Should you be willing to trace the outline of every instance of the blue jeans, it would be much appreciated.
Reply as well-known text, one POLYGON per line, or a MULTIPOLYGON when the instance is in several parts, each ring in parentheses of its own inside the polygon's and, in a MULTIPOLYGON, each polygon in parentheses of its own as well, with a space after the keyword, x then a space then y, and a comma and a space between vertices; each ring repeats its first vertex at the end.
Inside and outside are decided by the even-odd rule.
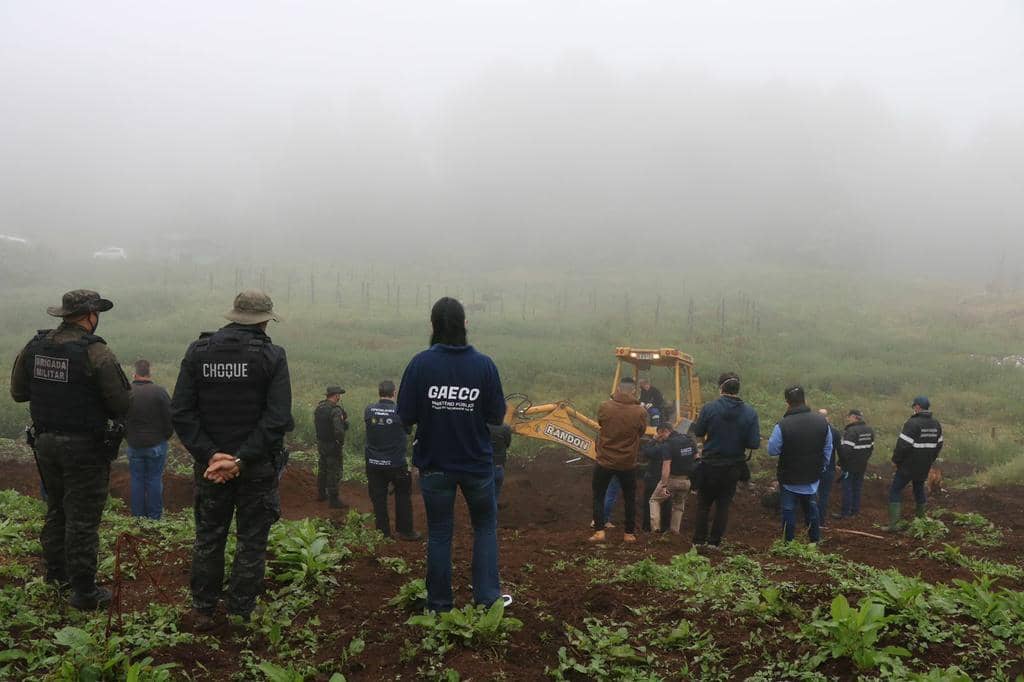
POLYGON ((167 456, 168 446, 166 441, 152 447, 140 448, 127 447, 127 454, 131 479, 130 490, 130 509, 132 516, 160 519, 162 515, 162 478, 167 456))
POLYGON ((621 484, 618 478, 616 477, 611 479, 606 492, 604 503, 604 517, 606 522, 610 522, 614 505, 621 491, 621 484))
POLYGON ((897 470, 894 476, 890 490, 889 499, 889 503, 897 503, 901 502, 902 492, 908 483, 912 482, 914 497, 917 504, 922 506, 926 504, 925 480, 913 480, 908 476, 897 470))
POLYGON ((829 501, 835 475, 835 470, 829 469, 824 473, 819 481, 818 494, 818 500, 819 520, 827 520, 829 509, 829 501))
POLYGON ((842 516, 847 517, 859 514, 864 477, 864 472, 843 472, 842 477, 842 516))
POLYGON ((475 603, 489 606, 501 597, 499 580, 496 523, 497 511, 493 475, 479 476, 433 470, 420 472, 420 487, 426 511, 428 528, 426 585, 428 610, 440 612, 452 610, 453 600, 451 583, 452 567, 451 549, 456 489, 460 487, 465 498, 474 532, 472 559, 472 578, 475 603))
POLYGON ((494 478, 495 498, 497 501, 500 497, 501 490, 504 480, 505 474, 503 465, 494 465, 494 478))
POLYGON ((808 529, 808 536, 811 541, 817 543, 820 539, 820 531, 816 495, 812 494, 800 494, 789 491, 784 486, 780 486, 780 499, 785 541, 792 541, 795 536, 796 516, 795 512, 797 505, 801 507, 806 525, 808 529))

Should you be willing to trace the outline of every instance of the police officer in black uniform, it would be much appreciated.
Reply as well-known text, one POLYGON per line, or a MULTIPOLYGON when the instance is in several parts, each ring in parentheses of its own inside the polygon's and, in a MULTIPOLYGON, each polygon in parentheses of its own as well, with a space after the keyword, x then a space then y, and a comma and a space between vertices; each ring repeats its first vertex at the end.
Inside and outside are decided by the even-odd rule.
POLYGON ((925 484, 932 465, 942 449, 944 440, 941 424, 934 417, 930 409, 930 400, 925 396, 917 396, 912 403, 913 415, 907 420, 897 440, 892 459, 896 469, 889 494, 889 531, 897 531, 900 527, 902 508, 902 492, 908 483, 912 483, 916 506, 916 515, 919 519, 925 516, 926 500, 925 484))
POLYGON ((841 438, 838 455, 841 472, 842 494, 842 511, 838 518, 847 518, 859 514, 863 483, 868 461, 873 454, 874 442, 874 433, 872 428, 866 424, 863 414, 859 409, 851 409, 848 414, 844 431, 841 438))
POLYGON ((325 397, 314 410, 314 424, 318 448, 318 501, 329 500, 330 508, 341 508, 342 504, 339 498, 339 489, 343 468, 343 449, 346 433, 349 427, 348 416, 340 404, 340 397, 346 392, 341 386, 331 385, 326 388, 325 397))
POLYGON ((237 548, 228 585, 226 604, 228 614, 248 620, 263 583, 268 532, 279 516, 278 474, 285 462, 284 435, 293 429, 290 377, 284 348, 273 344, 265 332, 268 320, 277 320, 270 297, 259 290, 246 290, 236 296, 233 309, 224 316, 232 323, 213 333, 204 333, 185 351, 172 400, 172 420, 178 436, 195 460, 196 499, 195 504, 196 537, 193 554, 191 584, 195 629, 202 630, 212 628, 214 611, 221 596, 224 579, 224 549, 232 519, 236 515, 237 548))
POLYGON ((390 524, 387 502, 389 487, 393 487, 395 495, 396 532, 399 538, 412 541, 419 540, 422 536, 413 530, 411 495, 412 478, 406 462, 406 452, 410 427, 403 426, 396 413, 396 387, 394 381, 386 380, 380 383, 378 389, 379 401, 365 407, 364 420, 366 429, 365 452, 368 489, 374 511, 376 526, 386 537, 390 537, 390 524))
POLYGON ((99 537, 98 530, 109 489, 110 462, 116 457, 123 430, 119 428, 130 406, 130 383, 103 339, 95 335, 100 313, 111 310, 113 303, 90 289, 65 292, 61 306, 47 308, 47 314, 64 319, 57 329, 39 331, 17 357, 12 373, 10 391, 15 402, 29 402, 33 426, 29 435, 46 493, 47 511, 41 537, 47 580, 63 588, 70 585, 72 592, 69 602, 73 608, 92 610, 109 602, 112 594, 95 583, 99 537))

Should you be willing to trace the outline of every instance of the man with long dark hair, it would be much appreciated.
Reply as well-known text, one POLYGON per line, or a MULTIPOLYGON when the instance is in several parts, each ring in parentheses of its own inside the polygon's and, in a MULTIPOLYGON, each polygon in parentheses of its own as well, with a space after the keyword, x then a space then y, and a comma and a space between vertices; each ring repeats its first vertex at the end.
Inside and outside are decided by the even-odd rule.
POLYGON ((453 606, 451 582, 451 547, 456 489, 462 489, 474 531, 472 570, 473 597, 476 604, 490 605, 501 598, 498 571, 496 522, 497 512, 494 485, 493 454, 488 424, 500 424, 504 419, 505 405, 500 378, 494 363, 467 343, 464 307, 454 298, 444 297, 435 303, 431 312, 432 335, 430 348, 417 354, 405 369, 398 393, 397 412, 404 425, 417 427, 414 443, 413 460, 420 473, 420 485, 428 522, 427 567, 427 608, 433 611, 450 611, 453 606))

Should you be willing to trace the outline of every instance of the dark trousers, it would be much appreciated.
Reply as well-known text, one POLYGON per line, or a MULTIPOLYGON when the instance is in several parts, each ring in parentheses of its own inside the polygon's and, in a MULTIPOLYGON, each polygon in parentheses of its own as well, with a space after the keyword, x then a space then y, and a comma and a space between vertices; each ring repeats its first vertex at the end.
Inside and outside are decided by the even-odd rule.
POLYGON ((75 591, 85 594, 94 592, 99 540, 98 529, 108 495, 110 467, 109 460, 99 452, 95 440, 89 437, 75 437, 41 434, 36 441, 35 450, 37 463, 43 484, 47 492, 47 511, 40 538, 48 579, 61 581, 68 580, 75 591))
POLYGON ((338 442, 318 442, 319 457, 318 464, 318 493, 320 498, 334 500, 338 499, 338 487, 342 478, 343 470, 342 447, 338 442))
POLYGON ((927 500, 925 487, 926 479, 914 480, 903 472, 897 471, 894 476, 890 490, 889 497, 890 503, 897 503, 901 502, 902 492, 908 483, 912 483, 914 497, 916 504, 921 506, 925 505, 927 500))
POLYGON ((828 512, 830 496, 833 486, 834 478, 836 474, 833 469, 828 469, 822 476, 819 482, 817 497, 817 507, 821 524, 827 525, 828 512))
MULTIPOLYGON (((646 532, 650 532, 652 528, 650 505, 645 503, 651 499, 660 479, 653 479, 646 477, 644 478, 643 507, 643 516, 642 529, 646 532)), ((660 528, 655 530, 663 532, 668 529, 671 518, 671 510, 672 500, 670 498, 661 504, 660 528)))
POLYGON ((863 487, 864 477, 864 472, 843 472, 841 481, 842 489, 842 515, 845 517, 857 515, 860 511, 861 496, 863 487))
POLYGON ((501 491, 505 476, 504 465, 495 464, 493 468, 494 474, 495 500, 499 500, 501 491))
POLYGON ((606 521, 604 510, 606 493, 609 483, 613 478, 618 479, 622 489, 625 511, 625 522, 624 527, 625 533, 631 534, 635 532, 636 473, 634 469, 622 471, 605 468, 599 464, 595 464, 592 478, 593 514, 594 528, 599 530, 604 528, 606 521))
POLYGON ((718 466, 705 465, 699 491, 693 543, 719 545, 726 531, 730 506, 736 490, 737 477, 735 467, 730 465, 718 466), (708 522, 712 505, 715 505, 715 516, 708 536, 708 522))
POLYGON ((386 536, 390 536, 390 522, 388 508, 388 499, 389 487, 393 486, 395 497, 395 533, 407 535, 413 532, 411 496, 412 479, 410 471, 404 467, 387 467, 367 466, 366 470, 369 494, 374 512, 376 528, 386 536))
POLYGON ((248 464, 239 477, 221 484, 203 479, 204 466, 196 465, 195 470, 195 494, 194 511, 196 531, 191 572, 191 589, 194 609, 206 612, 213 611, 222 595, 225 569, 224 550, 233 516, 236 523, 237 545, 227 591, 227 613, 249 618, 263 585, 267 544, 270 527, 281 517, 277 473, 268 461, 248 464))

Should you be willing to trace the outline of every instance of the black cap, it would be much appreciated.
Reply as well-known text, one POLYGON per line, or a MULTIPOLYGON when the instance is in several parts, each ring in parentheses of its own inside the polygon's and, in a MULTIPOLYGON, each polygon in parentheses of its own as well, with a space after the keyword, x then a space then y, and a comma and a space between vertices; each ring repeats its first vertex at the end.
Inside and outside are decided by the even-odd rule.
POLYGON ((326 396, 339 395, 346 393, 345 389, 339 386, 335 385, 329 385, 326 389, 326 396))
POLYGON ((926 396, 920 395, 913 399, 911 406, 918 406, 925 410, 930 409, 930 401, 926 396))
POLYGON ((670 422, 666 421, 661 421, 656 427, 656 431, 670 431, 674 430, 674 426, 670 422))
POLYGON ((848 411, 848 416, 852 416, 860 418, 863 418, 863 414, 861 410, 857 409, 852 409, 848 411))

